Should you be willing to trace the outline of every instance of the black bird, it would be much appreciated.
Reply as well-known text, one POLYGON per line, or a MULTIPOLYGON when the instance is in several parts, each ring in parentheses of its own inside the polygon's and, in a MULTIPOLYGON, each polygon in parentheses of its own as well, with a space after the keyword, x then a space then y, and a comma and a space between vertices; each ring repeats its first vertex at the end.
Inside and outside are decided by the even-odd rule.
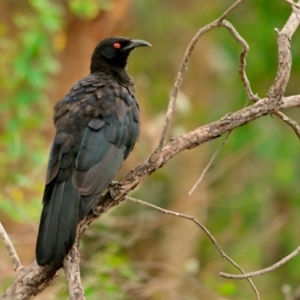
POLYGON ((129 54, 134 48, 142 46, 151 46, 148 42, 140 40, 133 40, 122 37, 110 37, 100 42, 96 47, 92 55, 90 69, 90 75, 78 81, 61 101, 57 103, 54 109, 54 124, 56 128, 56 133, 52 146, 49 160, 43 199, 43 205, 36 247, 36 259, 38 264, 42 266, 47 265, 58 267, 62 265, 64 258, 74 243, 78 221, 86 216, 99 196, 108 187, 124 161, 132 150, 139 134, 139 108, 135 96, 134 85, 132 80, 125 70, 129 54))

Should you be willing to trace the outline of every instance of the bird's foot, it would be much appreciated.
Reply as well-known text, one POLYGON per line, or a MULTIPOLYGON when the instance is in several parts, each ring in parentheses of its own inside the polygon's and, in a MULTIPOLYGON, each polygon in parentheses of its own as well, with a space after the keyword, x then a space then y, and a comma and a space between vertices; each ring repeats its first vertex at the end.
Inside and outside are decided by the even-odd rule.
POLYGON ((99 215, 100 217, 101 213, 97 211, 97 207, 95 204, 92 208, 92 211, 94 215, 98 217, 99 215))
POLYGON ((119 186, 119 182, 117 181, 112 181, 109 187, 108 188, 109 193, 112 199, 115 200, 116 195, 113 189, 118 186, 119 186))
MULTIPOLYGON (((108 192, 110 196, 114 201, 115 199, 116 194, 113 189, 119 185, 119 182, 117 181, 112 181, 108 188, 108 192)), ((102 214, 105 210, 101 211, 97 210, 97 204, 96 202, 92 208, 92 211, 95 216, 98 216, 102 214)), ((104 199, 108 197, 105 196, 103 194, 101 198, 103 198, 104 199)))

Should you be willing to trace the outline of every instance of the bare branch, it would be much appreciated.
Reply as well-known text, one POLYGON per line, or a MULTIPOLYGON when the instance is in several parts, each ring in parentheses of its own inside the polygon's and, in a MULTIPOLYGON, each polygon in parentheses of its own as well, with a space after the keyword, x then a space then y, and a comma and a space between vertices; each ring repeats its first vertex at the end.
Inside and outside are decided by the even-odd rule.
POLYGON ((78 242, 77 240, 75 244, 72 248, 70 252, 66 257, 64 261, 64 266, 65 276, 67 280, 68 286, 68 288, 69 300, 85 300, 84 292, 81 284, 80 269, 80 254, 78 246, 78 242))
POLYGON ((286 123, 293 129, 295 133, 298 137, 300 140, 300 128, 296 121, 293 120, 289 118, 284 114, 281 112, 276 112, 273 114, 277 116, 281 119, 286 123))
POLYGON ((170 98, 166 116, 165 123, 159 143, 157 148, 154 153, 159 153, 162 149, 165 144, 171 124, 176 102, 178 91, 180 87, 183 78, 187 69, 188 63, 189 61, 195 46, 201 36, 214 28, 219 27, 221 22, 235 9, 246 0, 238 0, 219 18, 200 29, 193 38, 188 46, 184 55, 183 60, 179 68, 170 98))
POLYGON ((55 276, 56 272, 58 268, 54 268, 49 266, 41 267, 37 265, 36 260, 32 264, 27 267, 20 268, 17 273, 15 279, 4 295, 0 299, 3 300, 10 300, 14 299, 21 300, 29 300, 31 296, 34 296, 40 293, 47 287, 48 287, 51 282, 55 276))
MULTIPOLYGON (((104 194, 97 203, 95 210, 99 215, 95 215, 92 211, 78 226, 78 237, 79 239, 89 225, 103 213, 123 201, 128 193, 136 187, 153 172, 162 167, 171 159, 179 153, 185 150, 189 150, 202 144, 213 140, 237 128, 265 115, 274 113, 274 112, 300 106, 300 95, 283 97, 290 74, 291 63, 290 42, 293 34, 299 25, 300 18, 293 12, 283 29, 278 34, 278 48, 279 64, 277 74, 274 82, 266 98, 258 101, 251 106, 245 107, 238 111, 226 115, 221 119, 217 121, 195 129, 171 140, 165 145, 172 118, 178 90, 187 68, 188 61, 199 38, 205 33, 214 28, 222 26, 221 24, 224 20, 217 20, 200 29, 190 43, 187 49, 182 63, 178 73, 169 104, 166 121, 159 144, 155 152, 151 155, 141 164, 132 170, 116 185, 110 189, 114 196, 112 199, 111 193, 104 194)), ((52 280, 56 274, 57 268, 49 267, 39 267, 35 262, 26 268, 21 268, 12 284, 1 299, 11 299, 26 300, 42 291, 52 280)), ((236 1, 239 5, 242 1, 236 1)))
MULTIPOLYGON (((282 101, 282 97, 284 93, 289 79, 291 68, 291 64, 290 41, 292 36, 296 29, 299 24, 299 18, 297 14, 298 13, 295 8, 296 7, 300 8, 300 6, 295 3, 285 0, 293 6, 294 13, 292 14, 282 30, 279 32, 277 29, 278 37, 278 47, 279 65, 276 77, 275 82, 268 92, 268 96, 270 95, 275 96, 278 103, 282 101)), ((291 127, 300 139, 300 128, 297 123, 289 118, 281 112, 277 111, 273 113, 281 119, 291 127)))
POLYGON ((300 8, 300 4, 298 4, 290 0, 285 0, 285 1, 293 6, 293 7, 300 8))
MULTIPOLYGON (((276 108, 273 101, 270 102, 268 98, 265 98, 248 107, 246 107, 234 113, 225 115, 223 118, 213 123, 205 125, 171 140, 156 157, 152 155, 141 164, 128 173, 118 184, 112 187, 111 191, 114 195, 114 199, 112 199, 110 193, 103 195, 99 200, 95 209, 97 215, 90 213, 85 219, 81 221, 78 227, 78 239, 93 221, 106 211, 124 201, 126 195, 137 186, 152 173, 161 167, 177 154, 182 151, 196 147, 202 144, 213 140, 234 129, 258 118, 273 112, 276 108)), ((11 295, 14 295, 14 291, 17 290, 19 296, 18 300, 26 300, 36 293, 44 289, 52 280, 58 268, 47 267, 41 268, 34 262, 18 275, 1 300, 11 299, 11 295), (35 285, 35 289, 31 288, 35 285)), ((296 95, 282 98, 282 104, 276 109, 283 110, 300 106, 300 95, 296 95)))
MULTIPOLYGON (((191 149, 200 145, 211 141, 233 130, 238 127, 246 124, 251 121, 275 111, 276 105, 271 100, 271 103, 267 97, 250 106, 242 109, 234 113, 231 113, 226 115, 218 121, 202 126, 171 140, 162 150, 161 153, 157 153, 156 155, 150 155, 145 161, 130 172, 116 185, 110 189, 114 196, 112 200, 110 193, 108 193, 100 198, 95 209, 97 216, 93 214, 89 214, 87 218, 80 224, 80 233, 81 235, 92 221, 111 208, 117 205, 126 198, 125 196, 151 174, 158 169, 162 167, 177 154, 182 151, 191 149)), ((282 105, 276 109, 283 110, 300 106, 300 95, 287 97, 282 99, 282 105)))
MULTIPOLYGON (((132 202, 133 202, 146 206, 153 208, 161 212, 178 217, 182 218, 187 219, 193 222, 202 229, 217 249, 222 257, 232 264, 234 266, 243 273, 245 274, 244 270, 228 256, 226 254, 219 245, 214 237, 206 227, 202 224, 193 216, 188 215, 169 210, 167 210, 157 206, 141 200, 127 196, 126 199, 132 202)), ((260 299, 259 293, 258 292, 255 286, 252 281, 248 280, 251 286, 255 292, 258 300, 260 299)))
POLYGON ((238 275, 229 274, 221 272, 220 273, 219 275, 222 277, 230 279, 248 279, 248 278, 264 274, 272 271, 278 268, 290 260, 294 257, 299 254, 300 250, 300 246, 290 254, 278 262, 271 266, 270 267, 246 274, 238 275))
POLYGON ((249 51, 249 46, 247 43, 234 27, 231 23, 227 21, 223 21, 220 25, 221 25, 229 30, 235 40, 242 46, 243 50, 240 56, 239 73, 245 90, 246 94, 248 100, 252 100, 256 102, 260 100, 260 98, 252 92, 251 86, 245 71, 246 65, 246 57, 249 51))
POLYGON ((288 20, 281 31, 278 31, 277 37, 278 49, 278 58, 279 62, 276 77, 274 83, 268 91, 267 96, 271 101, 275 101, 277 106, 281 105, 283 96, 290 76, 292 62, 292 58, 290 48, 290 42, 293 35, 299 25, 299 19, 294 11, 293 11, 290 16, 288 20))
MULTIPOLYGON (((247 99, 245 103, 244 107, 247 106, 249 100, 256 102, 260 100, 260 98, 252 92, 250 84, 245 70, 246 66, 246 56, 249 50, 249 47, 247 43, 240 35, 231 23, 227 21, 222 21, 219 26, 223 26, 229 30, 235 40, 240 43, 243 49, 242 53, 240 54, 239 73, 246 93, 247 99)), ((231 132, 228 133, 224 141, 218 148, 215 152, 211 159, 203 171, 201 175, 195 184, 192 188, 188 193, 189 197, 191 195, 202 180, 213 161, 223 146, 227 141, 231 132)), ((236 7, 234 6, 240 3, 236 2, 227 12, 225 12, 223 16, 227 16, 231 8, 236 7)))
POLYGON ((289 109, 297 107, 300 105, 300 95, 292 95, 294 96, 283 97, 282 100, 283 103, 281 104, 280 111, 289 109))
POLYGON ((11 241, 3 226, 1 222, 0 223, 0 234, 5 244, 9 254, 11 256, 13 264, 14 271, 17 271, 21 266, 22 268, 21 262, 11 241))
MULTIPOLYGON (((239 34, 231 23, 227 21, 222 22, 222 26, 226 27, 231 33, 234 38, 242 45, 243 49, 243 51, 240 56, 239 73, 246 92, 247 98, 248 100, 252 100, 256 102, 260 100, 260 98, 252 92, 249 80, 248 80, 245 69, 246 65, 246 61, 245 59, 247 54, 249 50, 249 47, 247 43, 239 34)), ((281 112, 275 112, 273 113, 277 116, 290 126, 294 131, 298 137, 299 139, 300 137, 300 128, 297 123, 289 118, 281 112)))
POLYGON ((226 143, 228 139, 231 132, 228 132, 224 140, 219 146, 214 153, 209 162, 203 170, 198 180, 197 181, 188 193, 189 196, 191 196, 194 191, 200 183, 204 177, 206 173, 210 167, 215 158, 222 148, 226 143))
POLYGON ((238 0, 225 11, 218 20, 219 24, 220 23, 227 18, 228 15, 235 9, 243 2, 246 0, 238 0))

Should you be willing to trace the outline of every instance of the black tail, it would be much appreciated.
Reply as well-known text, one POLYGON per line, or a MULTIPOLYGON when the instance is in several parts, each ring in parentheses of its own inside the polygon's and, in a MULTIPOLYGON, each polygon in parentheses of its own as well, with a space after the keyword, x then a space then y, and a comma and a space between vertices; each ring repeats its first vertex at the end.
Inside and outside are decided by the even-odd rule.
POLYGON ((65 257, 69 251, 73 244, 75 239, 78 220, 80 196, 79 192, 74 187, 72 183, 72 178, 71 178, 64 182, 57 183, 55 179, 46 186, 43 203, 44 202, 40 223, 36 248, 36 259, 38 264, 42 266, 47 265, 51 265, 57 267, 61 266, 65 257))

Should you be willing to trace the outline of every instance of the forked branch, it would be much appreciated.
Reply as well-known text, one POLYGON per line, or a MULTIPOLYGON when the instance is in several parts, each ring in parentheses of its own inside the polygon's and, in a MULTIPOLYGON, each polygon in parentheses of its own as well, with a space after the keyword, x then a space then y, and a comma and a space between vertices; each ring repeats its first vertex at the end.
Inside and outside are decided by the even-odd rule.
MULTIPOLYGON (((200 29, 190 43, 187 49, 182 63, 179 69, 170 100, 164 129, 156 151, 152 154, 141 164, 129 172, 118 184, 111 187, 110 192, 102 196, 99 200, 95 209, 98 214, 97 216, 91 212, 78 226, 78 240, 80 238, 88 226, 104 212, 124 201, 129 192, 135 188, 145 179, 158 169, 162 167, 171 159, 182 151, 191 149, 200 145, 211 141, 222 136, 222 135, 265 115, 300 106, 300 95, 284 97, 284 93, 289 79, 291 66, 290 41, 295 31, 299 25, 298 8, 294 7, 294 11, 282 30, 278 32, 278 52, 279 62, 277 74, 273 84, 266 98, 260 100, 252 93, 245 71, 245 57, 247 53, 247 49, 246 44, 243 44, 243 40, 225 19, 229 13, 245 0, 239 0, 234 3, 220 18, 200 29), (167 142, 167 138, 174 110, 177 94, 182 80, 187 68, 188 63, 197 42, 201 36, 212 29, 222 26, 226 27, 237 39, 242 44, 243 50, 240 60, 241 60, 240 74, 246 91, 247 98, 257 101, 252 105, 245 107, 238 111, 226 115, 218 121, 199 127, 167 142)), ((56 273, 57 269, 50 267, 39 267, 35 262, 19 271, 14 281, 1 299, 10 299, 25 300, 39 293, 49 285, 56 273)), ((77 264, 75 273, 79 273, 79 266, 78 262, 74 256, 77 252, 76 249, 71 251, 66 260, 71 262, 77 264)), ((76 287, 81 286, 79 278, 70 277, 69 283, 73 281, 78 282, 76 287)), ((78 291, 83 299, 83 291, 78 291)), ((66 274, 70 268, 66 265, 66 274)), ((77 244, 73 247, 77 248, 77 244)))

